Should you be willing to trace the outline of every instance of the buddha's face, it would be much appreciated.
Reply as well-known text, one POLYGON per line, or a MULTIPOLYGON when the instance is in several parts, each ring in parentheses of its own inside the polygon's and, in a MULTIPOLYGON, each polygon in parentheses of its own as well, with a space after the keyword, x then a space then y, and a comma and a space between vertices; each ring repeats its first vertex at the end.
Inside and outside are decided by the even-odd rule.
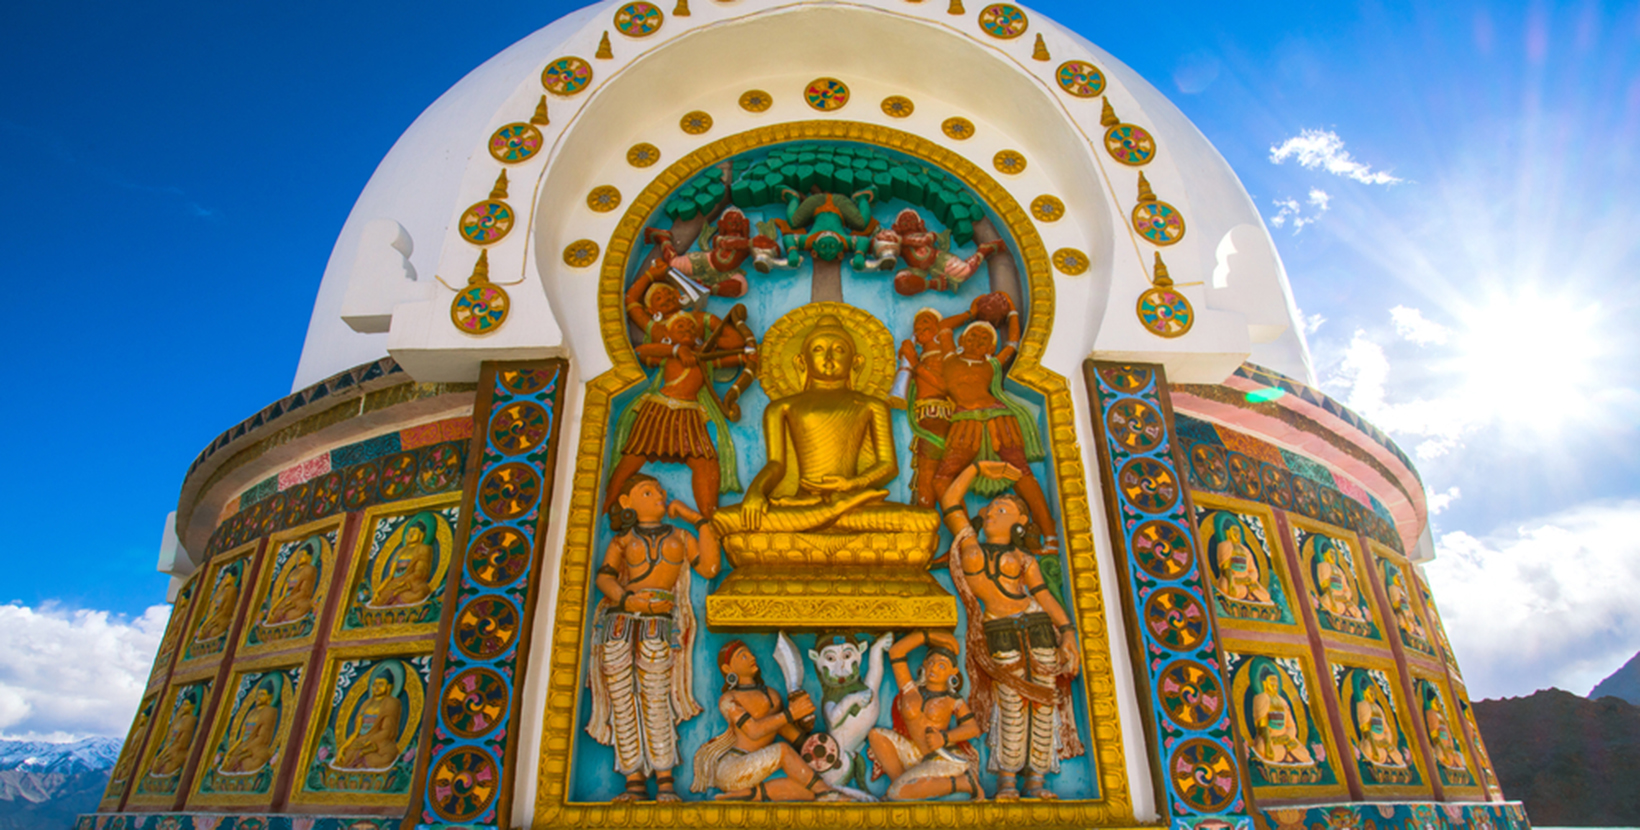
POLYGON ((961 350, 967 355, 990 355, 995 349, 995 333, 988 325, 979 325, 971 326, 963 332, 960 341, 961 350))
POLYGON ((1273 697, 1277 695, 1279 691, 1279 680, 1275 675, 1271 674, 1265 676, 1262 681, 1262 688, 1265 693, 1273 697))
POLYGON ((405 538, 408 543, 413 544, 421 542, 424 538, 424 532, 421 527, 417 526, 406 530, 405 538))
POLYGON ((1226 538, 1230 541, 1237 544, 1241 543, 1243 539, 1241 531, 1239 527, 1232 526, 1226 533, 1226 538))
POLYGON ((271 694, 266 687, 259 687, 254 698, 254 702, 256 706, 267 706, 271 704, 271 694))
POLYGON ((810 380, 831 381, 847 381, 857 360, 854 343, 844 332, 821 328, 804 340, 802 362, 810 380))
POLYGON ((924 345, 933 343, 939 331, 940 318, 937 314, 927 311, 917 313, 913 321, 913 334, 917 343, 924 345))
POLYGON ((942 654, 934 654, 927 658, 923 665, 925 675, 926 685, 937 690, 950 690, 953 686, 952 680, 957 674, 957 668, 948 657, 942 654))
POLYGON ((391 690, 391 683, 386 677, 378 676, 371 681, 371 693, 373 697, 387 697, 391 690))
POLYGON ((667 503, 667 493, 659 483, 654 481, 642 481, 636 485, 627 493, 617 498, 621 507, 633 510, 639 522, 648 523, 660 522, 665 516, 667 503))

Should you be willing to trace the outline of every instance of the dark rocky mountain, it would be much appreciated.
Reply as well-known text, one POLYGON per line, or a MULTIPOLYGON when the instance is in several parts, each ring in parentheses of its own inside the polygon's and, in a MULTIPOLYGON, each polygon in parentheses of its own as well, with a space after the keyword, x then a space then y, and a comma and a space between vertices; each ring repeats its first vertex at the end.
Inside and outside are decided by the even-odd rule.
POLYGON ((1553 688, 1522 697, 1475 701, 1474 713, 1506 798, 1523 802, 1533 826, 1640 826, 1640 712, 1640 708, 1614 696, 1593 700, 1553 688))
POLYGON ((62 830, 72 826, 77 815, 95 811, 112 767, 116 763, 122 742, 118 739, 94 737, 71 743, 54 743, 0 740, 0 830, 62 830))
POLYGON ((1593 700, 1609 696, 1619 698, 1640 707, 1640 653, 1636 653, 1627 663, 1595 686, 1588 697, 1593 700))

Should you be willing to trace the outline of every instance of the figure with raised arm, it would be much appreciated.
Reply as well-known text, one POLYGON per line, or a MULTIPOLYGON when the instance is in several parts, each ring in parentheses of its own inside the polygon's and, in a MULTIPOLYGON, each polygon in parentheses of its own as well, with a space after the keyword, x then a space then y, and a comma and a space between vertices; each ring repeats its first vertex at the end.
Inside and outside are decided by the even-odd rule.
POLYGON ((976 799, 985 798, 977 776, 977 752, 968 742, 983 733, 978 721, 961 695, 960 646, 954 634, 941 631, 917 631, 896 641, 890 649, 890 662, 900 689, 893 708, 894 729, 876 728, 870 732, 870 751, 878 769, 891 779, 886 798, 897 801, 921 800, 961 793, 976 799), (926 653, 915 677, 908 665, 908 656, 914 649, 926 646, 926 653))
POLYGON ((719 789, 718 800, 785 801, 841 800, 844 796, 830 787, 819 774, 805 762, 794 747, 816 715, 813 700, 800 692, 791 696, 789 704, 764 683, 756 658, 742 640, 732 640, 720 649, 717 662, 725 680, 718 707, 728 727, 695 752, 692 792, 719 789), (772 777, 783 771, 786 777, 772 777))

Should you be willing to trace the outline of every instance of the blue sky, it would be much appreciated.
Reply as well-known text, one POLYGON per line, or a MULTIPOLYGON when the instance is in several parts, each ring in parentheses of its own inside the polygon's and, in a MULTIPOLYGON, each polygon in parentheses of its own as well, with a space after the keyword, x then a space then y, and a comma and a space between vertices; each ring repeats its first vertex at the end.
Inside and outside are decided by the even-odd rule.
MULTIPOLYGON (((1061 2, 1033 5, 1127 62, 1173 99, 1231 162, 1271 226, 1304 313, 1323 388, 1384 426, 1413 454, 1441 512, 1434 518, 1442 557, 1429 571, 1476 696, 1525 693, 1554 683, 1581 693, 1640 648, 1640 476, 1640 344, 1633 324, 1640 284, 1640 4, 1173 3, 1131 14, 1116 5, 1061 2)), ((122 731, 129 705, 100 720, 41 714, 37 701, 53 681, 21 656, 32 640, 113 638, 140 652, 154 635, 146 608, 163 601, 165 580, 153 570, 161 528, 189 461, 215 434, 288 391, 321 273, 343 219, 377 163, 413 118, 471 68, 574 7, 559 2, 476 8, 409 2, 142 5, 96 3, 18 5, 0 33, 0 237, 9 251, 4 343, 13 374, 0 418, 13 438, 1 495, 24 516, 5 540, 1 635, 0 732, 122 731)))

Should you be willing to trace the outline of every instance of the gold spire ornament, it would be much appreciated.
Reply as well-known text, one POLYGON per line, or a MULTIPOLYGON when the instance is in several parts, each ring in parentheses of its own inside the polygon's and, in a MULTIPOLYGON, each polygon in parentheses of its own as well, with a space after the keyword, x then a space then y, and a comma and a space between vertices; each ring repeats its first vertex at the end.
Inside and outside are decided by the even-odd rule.
POLYGON ((506 171, 502 169, 489 194, 489 199, 494 200, 500 200, 508 198, 508 180, 506 171))
POLYGON ((543 94, 541 96, 534 113, 529 120, 531 124, 545 126, 550 124, 548 113, 547 97, 543 94))
POLYGON ((1136 313, 1142 325, 1154 335, 1170 339, 1182 336, 1189 332, 1194 322, 1194 310, 1188 299, 1178 291, 1159 252, 1154 255, 1152 287, 1143 292, 1138 299, 1136 313))
POLYGON ((602 35, 599 45, 595 54, 595 59, 601 59, 608 60, 614 57, 609 35, 606 30, 602 35))
POLYGON ((1108 97, 1102 96, 1101 125, 1107 128, 1104 138, 1104 143, 1108 153, 1117 161, 1128 166, 1141 166, 1153 160, 1157 151, 1155 139, 1147 130, 1136 125, 1122 122, 1115 113, 1108 97))
POLYGON ((963 5, 962 0, 951 0, 948 9, 948 14, 955 15, 961 15, 966 13, 963 5))
POLYGON ((1102 111, 1100 120, 1101 126, 1107 127, 1113 127, 1119 124, 1120 120, 1116 115, 1112 106, 1107 97, 1102 97, 1102 111))
POLYGON ((1050 54, 1046 46, 1043 35, 1039 33, 1036 37, 1032 55, 1033 59, 1040 61, 1051 61, 1050 54))
POLYGON ((510 310, 510 298, 502 287, 489 281, 487 250, 482 250, 465 288, 458 290, 452 302, 450 312, 452 322, 458 330, 470 335, 481 336, 493 333, 505 322, 510 310))
POLYGON ((1172 245, 1183 238, 1186 228, 1182 213, 1171 204, 1158 200, 1142 170, 1138 178, 1138 202, 1131 213, 1131 224, 1134 230, 1153 244, 1160 246, 1172 245))
POLYGON ((686 17, 691 16, 688 0, 678 0, 672 13, 675 17, 686 17))

